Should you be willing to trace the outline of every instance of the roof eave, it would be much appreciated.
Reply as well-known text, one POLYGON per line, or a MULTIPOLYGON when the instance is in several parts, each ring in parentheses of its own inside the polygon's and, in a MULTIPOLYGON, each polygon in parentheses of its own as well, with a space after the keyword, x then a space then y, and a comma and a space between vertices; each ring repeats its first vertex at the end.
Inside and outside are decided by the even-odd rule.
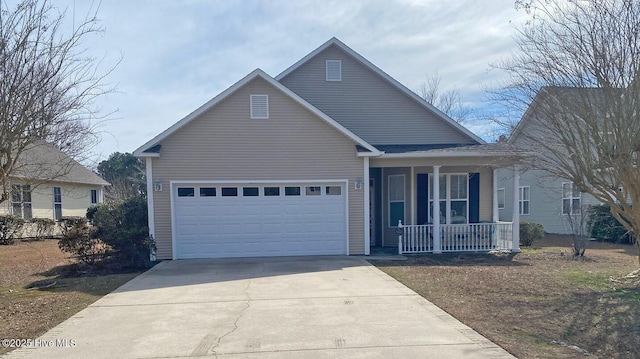
POLYGON ((397 153, 383 154, 379 157, 382 158, 406 159, 413 158, 467 158, 471 157, 478 158, 505 157, 517 157, 522 158, 531 156, 531 154, 525 153, 502 153, 496 152, 490 153, 484 152, 476 152, 470 151, 468 152, 451 152, 429 153, 397 153))
POLYGON ((139 152, 138 152, 138 150, 137 150, 133 152, 134 157, 140 158, 155 157, 160 157, 160 153, 139 152))

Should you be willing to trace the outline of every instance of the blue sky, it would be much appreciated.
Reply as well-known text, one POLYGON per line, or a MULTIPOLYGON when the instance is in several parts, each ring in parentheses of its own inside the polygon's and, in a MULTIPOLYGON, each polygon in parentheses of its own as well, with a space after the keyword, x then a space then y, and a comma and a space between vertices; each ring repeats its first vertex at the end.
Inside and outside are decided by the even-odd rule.
MULTIPOLYGON (((129 153, 255 69, 260 68, 274 77, 333 36, 339 39, 409 88, 415 90, 431 74, 438 70, 443 90, 454 89, 462 93, 469 107, 486 110, 484 88, 492 86, 502 75, 496 70, 489 71, 492 62, 509 56, 514 47, 514 26, 523 22, 525 12, 515 10, 513 0, 479 1, 475 0, 437 1, 398 0, 368 1, 290 1, 103 0, 97 15, 106 31, 102 36, 92 36, 83 43, 102 63, 105 69, 122 59, 106 81, 117 86, 118 91, 100 99, 98 104, 104 113, 115 111, 110 120, 99 124, 102 140, 94 151, 93 160, 98 161, 116 151, 129 153)), ((53 0, 57 7, 66 8, 69 17, 81 18, 92 3, 85 0, 53 0)), ((477 133, 481 129, 470 127, 477 133)))

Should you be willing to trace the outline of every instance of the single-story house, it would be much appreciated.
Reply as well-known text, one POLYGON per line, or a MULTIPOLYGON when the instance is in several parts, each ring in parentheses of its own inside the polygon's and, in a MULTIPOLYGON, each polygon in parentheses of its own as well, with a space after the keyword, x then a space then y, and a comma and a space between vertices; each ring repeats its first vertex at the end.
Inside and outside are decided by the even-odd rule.
POLYGON ((512 223, 498 223, 496 169, 511 164, 521 155, 508 145, 487 143, 418 96, 336 38, 332 38, 274 78, 257 69, 134 151, 134 155, 145 160, 148 191, 150 233, 156 241, 158 259, 302 255, 369 255, 372 247, 393 247, 402 252, 438 252, 458 250, 518 249, 518 230, 512 231, 512 223), (440 211, 433 216, 433 202, 440 211))
POLYGON ((0 206, 0 214, 12 214, 25 219, 38 218, 48 218, 58 221, 63 217, 70 216, 85 216, 87 209, 91 206, 103 201, 103 190, 109 183, 52 145, 40 142, 29 146, 21 154, 16 168, 10 177, 11 187, 11 197, 0 206))

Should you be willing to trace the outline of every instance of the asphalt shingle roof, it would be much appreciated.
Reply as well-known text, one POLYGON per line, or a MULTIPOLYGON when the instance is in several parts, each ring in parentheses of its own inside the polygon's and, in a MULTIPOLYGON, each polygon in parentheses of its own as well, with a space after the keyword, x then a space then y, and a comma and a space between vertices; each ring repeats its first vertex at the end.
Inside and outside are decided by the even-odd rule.
POLYGON ((11 177, 44 181, 53 181, 73 183, 101 185, 109 185, 109 183, 96 174, 67 155, 54 146, 43 142, 27 147, 21 154, 16 168, 11 177))

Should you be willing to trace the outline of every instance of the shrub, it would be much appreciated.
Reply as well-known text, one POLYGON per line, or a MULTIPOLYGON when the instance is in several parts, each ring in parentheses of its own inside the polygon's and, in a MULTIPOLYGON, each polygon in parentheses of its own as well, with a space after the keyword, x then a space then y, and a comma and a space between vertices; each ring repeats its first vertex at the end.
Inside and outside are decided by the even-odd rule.
POLYGON ((67 217, 62 217, 59 223, 62 237, 64 237, 73 229, 83 228, 87 226, 87 220, 85 217, 73 216, 67 217))
POLYGON ((46 238, 50 238, 53 236, 53 232, 55 227, 55 220, 48 218, 33 218, 28 222, 31 224, 33 237, 38 240, 46 238))
POLYGON ((535 240, 538 240, 544 237, 544 229, 542 225, 537 223, 532 223, 522 221, 524 222, 520 222, 520 226, 519 230, 520 236, 520 245, 527 247, 532 246, 535 240))
POLYGON ((100 204, 93 217, 93 221, 94 225, 97 229, 99 238, 112 249, 112 254, 121 266, 125 267, 142 268, 150 265, 150 252, 155 249, 153 240, 149 237, 147 219, 147 206, 145 198, 133 197, 122 201, 100 204))
POLYGON ((86 217, 89 222, 92 222, 95 214, 98 209, 98 207, 97 205, 93 205, 88 208, 86 213, 86 217))
POLYGON ((107 252, 107 248, 101 240, 97 236, 97 231, 95 228, 87 226, 79 226, 72 228, 59 240, 58 245, 62 251, 73 254, 81 261, 87 264, 93 264, 104 258, 104 257, 107 252))
POLYGON ((592 206, 588 213, 588 220, 587 224, 590 229, 590 236, 597 239, 615 243, 633 244, 633 239, 622 225, 611 213, 610 205, 602 205, 592 206))
POLYGON ((16 239, 22 231, 24 224, 24 219, 16 216, 10 215, 0 215, 0 244, 6 245, 10 244, 14 244, 16 239))

